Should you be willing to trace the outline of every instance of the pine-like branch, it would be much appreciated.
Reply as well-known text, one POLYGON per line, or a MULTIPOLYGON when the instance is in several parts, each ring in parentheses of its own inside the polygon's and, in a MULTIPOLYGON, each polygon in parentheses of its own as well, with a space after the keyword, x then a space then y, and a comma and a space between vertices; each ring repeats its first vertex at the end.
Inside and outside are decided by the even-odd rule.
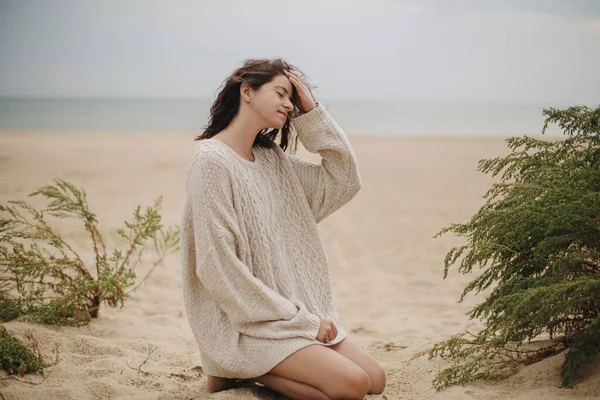
POLYGON ((493 291, 467 314, 484 322, 484 328, 469 341, 461 334, 437 345, 429 355, 451 358, 456 363, 440 373, 434 382, 436 389, 481 378, 494 379, 514 373, 518 366, 541 359, 571 346, 563 372, 564 386, 572 386, 577 369, 591 358, 586 355, 600 352, 598 345, 600 302, 600 107, 594 110, 584 107, 572 107, 566 110, 548 109, 543 111, 546 116, 543 132, 551 122, 558 124, 567 137, 563 140, 549 141, 524 136, 507 139, 510 155, 478 162, 478 169, 499 179, 485 194, 486 203, 467 223, 453 224, 441 230, 436 236, 451 233, 464 237, 468 244, 450 249, 444 261, 444 279, 452 266, 458 266, 458 272, 465 274, 477 270, 482 271, 464 289, 460 301, 470 292, 477 294, 493 285, 493 291), (514 347, 533 340, 548 333, 554 344, 533 350, 517 351, 514 347))

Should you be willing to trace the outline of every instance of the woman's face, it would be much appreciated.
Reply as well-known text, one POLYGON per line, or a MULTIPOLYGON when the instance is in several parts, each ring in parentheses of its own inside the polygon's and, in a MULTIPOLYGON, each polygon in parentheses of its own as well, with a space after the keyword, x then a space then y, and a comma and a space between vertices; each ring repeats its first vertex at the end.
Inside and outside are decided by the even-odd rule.
POLYGON ((291 100, 292 94, 292 84, 286 76, 282 75, 277 75, 269 82, 261 86, 254 94, 252 102, 250 104, 265 121, 267 128, 281 129, 284 125, 290 113, 293 109, 293 104, 291 100))

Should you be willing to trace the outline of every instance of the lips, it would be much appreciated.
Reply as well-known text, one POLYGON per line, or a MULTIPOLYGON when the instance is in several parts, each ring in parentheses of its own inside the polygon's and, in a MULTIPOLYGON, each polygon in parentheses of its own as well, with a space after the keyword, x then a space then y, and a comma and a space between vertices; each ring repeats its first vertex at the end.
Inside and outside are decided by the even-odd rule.
POLYGON ((285 117, 287 120, 287 113, 281 112, 283 111, 278 111, 278 113, 279 113, 285 117))

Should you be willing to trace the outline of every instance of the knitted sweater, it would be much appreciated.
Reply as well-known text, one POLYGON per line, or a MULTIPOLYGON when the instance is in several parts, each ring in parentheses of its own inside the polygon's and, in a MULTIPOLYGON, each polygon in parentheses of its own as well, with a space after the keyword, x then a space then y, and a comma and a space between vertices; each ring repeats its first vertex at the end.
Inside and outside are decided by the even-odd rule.
POLYGON ((327 258, 317 228, 319 222, 351 200, 358 192, 362 185, 354 153, 346 136, 322 105, 318 104, 314 109, 293 119, 292 124, 305 148, 322 156, 320 165, 286 153, 277 145, 270 149, 257 146, 253 148, 254 162, 245 159, 224 143, 216 139, 204 139, 197 144, 188 170, 181 227, 182 283, 186 313, 198 346, 204 372, 209 375, 230 378, 251 378, 265 374, 292 353, 306 346, 316 344, 329 346, 338 343, 347 336, 332 302, 331 279, 327 258), (338 330, 337 338, 325 343, 316 340, 321 318, 330 318, 338 330))

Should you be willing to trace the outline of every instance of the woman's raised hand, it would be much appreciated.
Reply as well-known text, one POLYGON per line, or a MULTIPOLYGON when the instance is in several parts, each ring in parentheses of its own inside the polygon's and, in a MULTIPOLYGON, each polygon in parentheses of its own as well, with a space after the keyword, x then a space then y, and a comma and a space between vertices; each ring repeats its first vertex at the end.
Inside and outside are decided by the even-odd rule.
POLYGON ((337 329, 334 324, 332 320, 325 318, 321 318, 321 322, 317 336, 315 339, 324 343, 333 340, 337 337, 337 329))
POLYGON ((284 70, 285 74, 296 89, 299 98, 297 106, 301 113, 306 113, 310 111, 317 106, 310 92, 306 86, 301 80, 296 72, 291 70, 284 70))

